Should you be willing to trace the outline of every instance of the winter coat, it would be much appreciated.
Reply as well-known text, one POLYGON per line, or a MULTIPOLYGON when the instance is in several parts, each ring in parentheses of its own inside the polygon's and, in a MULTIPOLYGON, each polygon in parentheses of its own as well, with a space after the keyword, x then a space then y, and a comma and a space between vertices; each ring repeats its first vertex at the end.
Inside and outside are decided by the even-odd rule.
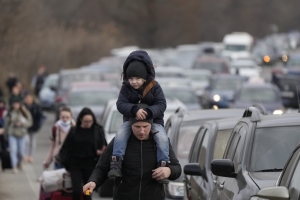
MULTIPOLYGON (((55 158, 55 157, 59 152, 63 143, 65 140, 69 132, 65 132, 61 129, 57 123, 52 127, 52 133, 50 137, 51 143, 51 145, 46 158, 45 163, 51 164, 53 160, 56 161, 55 158)), ((75 126, 75 121, 72 120, 71 125, 71 126, 75 126)))
POLYGON ((44 117, 41 107, 38 104, 34 103, 33 104, 29 106, 30 105, 25 104, 26 108, 30 111, 33 121, 33 124, 28 130, 29 133, 35 133, 40 129, 42 124, 45 119, 45 115, 44 117))
POLYGON ((129 117, 135 117, 137 112, 140 109, 134 104, 144 103, 150 106, 146 110, 148 114, 146 118, 153 118, 153 122, 164 126, 164 113, 166 109, 166 100, 162 89, 156 81, 152 80, 143 90, 144 94, 139 94, 138 90, 136 90, 132 87, 131 87, 127 81, 123 84, 118 97, 117 103, 116 103, 118 111, 123 115, 123 120, 124 122, 129 120, 129 117), (145 92, 149 86, 152 86, 149 91, 145 95, 145 92))
MULTIPOLYGON (((73 150, 74 146, 78 145, 74 140, 74 138, 77 132, 77 127, 72 127, 60 151, 60 155, 62 163, 67 170, 69 170, 75 158, 76 159, 81 160, 83 159, 77 156, 79 155, 74 155, 73 150)), ((93 141, 92 139, 94 156, 93 163, 88 164, 92 164, 92 168, 94 167, 100 157, 101 156, 97 154, 97 150, 102 150, 102 151, 106 148, 107 144, 102 126, 97 124, 95 124, 93 128, 93 141)), ((88 167, 86 162, 81 162, 81 163, 77 161, 76 163, 77 167, 81 168, 88 167)))
MULTIPOLYGON (((154 138, 153 140, 152 134, 148 139, 143 141, 139 140, 131 133, 122 164, 122 177, 115 179, 113 200, 136 200, 140 199, 145 200, 163 200, 165 197, 163 184, 152 178, 152 170, 157 169, 157 153, 154 138)), ((112 154, 114 138, 107 147, 98 162, 88 182, 95 182, 97 187, 101 186, 108 177, 107 176, 110 169, 110 159, 112 154)), ((169 167, 171 171, 171 175, 169 176, 169 180, 176 180, 181 174, 181 167, 178 160, 175 155, 170 142, 169 144, 169 152, 170 162, 169 167)))
POLYGON ((21 137, 25 136, 28 132, 27 128, 28 129, 31 125, 32 127, 32 117, 29 111, 24 107, 22 107, 23 113, 21 111, 17 111, 13 110, 9 111, 5 117, 4 123, 5 125, 5 135, 12 135, 17 137, 21 137), (17 124, 18 122, 22 124, 20 127, 16 126, 16 122, 17 124))

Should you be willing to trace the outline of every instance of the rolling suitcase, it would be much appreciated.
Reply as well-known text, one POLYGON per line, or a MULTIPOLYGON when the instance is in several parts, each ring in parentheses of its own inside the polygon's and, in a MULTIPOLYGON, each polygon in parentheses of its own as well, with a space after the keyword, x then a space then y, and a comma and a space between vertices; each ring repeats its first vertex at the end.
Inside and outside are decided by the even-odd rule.
POLYGON ((0 140, 1 152, 0 156, 1 162, 1 167, 3 171, 6 169, 10 169, 12 168, 11 163, 10 153, 9 152, 7 146, 8 148, 8 145, 6 141, 5 140, 4 135, 0 135, 0 140))
POLYGON ((48 193, 44 191, 42 187, 40 187, 40 189, 39 200, 51 200, 52 193, 48 193))

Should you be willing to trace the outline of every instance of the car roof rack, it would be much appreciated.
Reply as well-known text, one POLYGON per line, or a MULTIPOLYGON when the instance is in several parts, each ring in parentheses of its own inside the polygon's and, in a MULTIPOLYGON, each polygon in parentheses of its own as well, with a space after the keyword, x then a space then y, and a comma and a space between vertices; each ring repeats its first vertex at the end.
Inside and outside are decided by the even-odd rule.
POLYGON ((257 108, 253 106, 252 106, 248 108, 247 108, 244 113, 243 116, 244 117, 250 117, 250 119, 252 122, 256 122, 261 120, 261 111, 257 108))

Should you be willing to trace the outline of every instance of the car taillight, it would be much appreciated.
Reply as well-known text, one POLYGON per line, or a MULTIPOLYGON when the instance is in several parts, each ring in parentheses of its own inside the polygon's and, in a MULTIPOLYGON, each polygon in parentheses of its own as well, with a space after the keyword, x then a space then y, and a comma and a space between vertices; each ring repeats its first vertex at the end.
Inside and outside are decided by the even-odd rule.
POLYGON ((59 96, 57 97, 56 98, 56 102, 62 102, 63 101, 63 97, 59 96))

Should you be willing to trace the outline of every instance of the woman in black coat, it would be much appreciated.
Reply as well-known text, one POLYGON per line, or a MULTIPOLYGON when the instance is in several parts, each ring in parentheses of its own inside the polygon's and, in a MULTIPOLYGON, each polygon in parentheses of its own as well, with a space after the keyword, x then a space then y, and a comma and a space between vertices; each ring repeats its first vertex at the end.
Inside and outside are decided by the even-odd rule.
MULTIPOLYGON (((77 121, 76 126, 71 129, 60 151, 60 156, 62 164, 64 165, 67 171, 71 174, 73 195, 73 200, 80 200, 81 195, 82 191, 82 184, 87 182, 99 158, 107 145, 102 126, 98 125, 94 113, 88 108, 84 108, 79 114, 77 121)), ((85 200, 91 199, 89 196, 84 196, 85 200)))

